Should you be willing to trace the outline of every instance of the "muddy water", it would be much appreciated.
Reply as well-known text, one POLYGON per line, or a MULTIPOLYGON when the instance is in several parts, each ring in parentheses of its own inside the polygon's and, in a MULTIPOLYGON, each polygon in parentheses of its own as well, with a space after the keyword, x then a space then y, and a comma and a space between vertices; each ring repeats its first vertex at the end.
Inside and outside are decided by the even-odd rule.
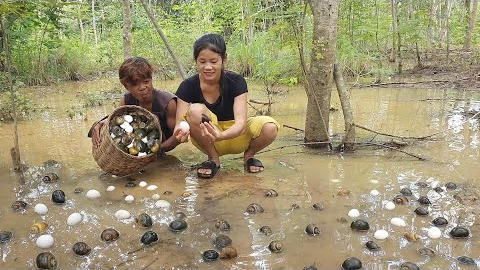
MULTIPOLYGON (((146 167, 143 173, 129 176, 138 184, 141 180, 159 187, 151 192, 144 187, 125 187, 127 178, 104 177, 91 155, 91 144, 86 135, 93 121, 109 113, 114 107, 112 103, 86 111, 87 122, 80 116, 70 118, 66 113, 72 106, 80 103, 78 93, 120 88, 114 79, 93 82, 67 83, 49 87, 26 89, 36 102, 47 109, 34 118, 19 123, 21 155, 29 167, 23 178, 11 171, 9 151, 13 143, 13 125, 0 123, 1 154, 0 179, 3 187, 0 191, 0 230, 13 231, 13 239, 0 245, 2 268, 34 268, 36 255, 47 250, 56 256, 60 268, 81 269, 298 269, 314 264, 318 269, 339 269, 345 258, 358 257, 363 263, 364 269, 397 269, 402 262, 409 261, 418 264, 423 269, 477 269, 455 261, 458 256, 470 256, 480 264, 480 239, 478 203, 479 118, 467 121, 466 111, 480 111, 479 93, 461 91, 370 88, 353 90, 351 96, 355 122, 376 131, 408 137, 424 136, 443 131, 431 140, 406 140, 410 143, 402 150, 427 159, 423 161, 397 151, 360 145, 354 154, 342 154, 293 146, 302 142, 302 133, 285 127, 270 149, 281 147, 258 155, 266 167, 266 171, 258 175, 244 174, 240 156, 227 156, 222 159, 222 169, 213 180, 199 180, 190 166, 204 159, 203 155, 189 144, 181 145, 165 158, 146 167), (213 240, 219 233, 231 237, 239 256, 235 259, 204 262, 201 255, 205 250, 214 249, 213 240), (154 220, 153 230, 160 236, 160 243, 141 249, 140 238, 147 230, 136 227, 133 217, 143 212, 148 213, 154 220), (41 219, 50 225, 47 232, 55 238, 54 246, 43 251, 34 244, 39 235, 29 233, 30 224, 41 219), (412 188, 413 194, 408 205, 399 205, 390 212, 382 206, 394 197, 402 187, 412 188), (351 218, 346 215, 353 207, 360 211, 360 218, 370 222, 370 231, 356 233, 350 229, 351 218), (427 232, 433 218, 443 216, 449 220, 440 239, 428 239, 427 232), (180 233, 172 233, 167 227, 179 210, 187 215, 188 228, 180 233), (391 233, 387 240, 375 240, 383 249, 375 252, 368 251, 364 245, 379 228, 391 233), (412 211, 419 205, 415 199, 426 194, 432 202, 429 217, 418 217, 412 211), (457 225, 468 227, 472 236, 465 239, 452 239, 447 232, 457 225), (99 240, 102 230, 111 227, 121 232, 117 242, 106 243, 99 240), (70 248, 78 241, 86 242, 93 250, 84 258, 74 255, 70 248), (51 203, 51 194, 56 188, 66 192, 67 202, 61 206, 51 203), (57 183, 45 184, 40 179, 47 172, 55 172, 61 177, 57 183), (66 224, 67 216, 78 211, 83 217, 82 223, 72 226, 66 224), (438 193, 431 190, 436 186, 443 186, 448 182, 455 182, 459 189, 438 193), (284 247, 281 253, 271 253, 266 246, 274 240, 282 241, 284 247), (10 206, 16 200, 24 200, 29 204, 24 212, 14 212, 10 206), (249 203, 259 203, 266 212, 255 214, 246 214, 249 203), (316 236, 308 236, 304 230, 309 223, 315 223, 322 232, 316 236), (231 231, 221 232, 214 225, 221 218, 231 224, 231 231), (431 258, 416 254, 419 247, 430 247, 437 255, 431 258), (32 211, 36 203, 48 205, 49 213, 41 216, 32 211), (132 213, 132 218, 118 221, 114 214, 120 208, 132 213), (156 208, 153 193, 170 203, 170 208, 156 208), (402 236, 407 232, 415 232, 423 238, 415 242, 409 242, 402 236), (395 227, 389 223, 394 216, 406 220, 407 227, 395 227), (86 198, 85 193, 91 188, 100 191, 101 197, 93 200, 86 198), (279 196, 274 198, 265 197, 263 191, 269 187, 278 191, 279 196), (258 228, 269 225, 274 233, 267 236, 260 233, 258 228), (131 204, 124 201, 125 195, 133 195, 137 200, 131 204), (318 212, 311 207, 316 202, 325 208, 318 212), (350 195, 342 196, 337 193, 342 190, 350 190, 350 195), (111 192, 104 191, 110 184, 117 188, 111 192), (85 191, 79 194, 73 192, 78 186, 85 191), (379 195, 369 195, 372 189, 379 190, 379 195), (44 163, 53 159, 59 163, 55 164, 44 163), (419 187, 421 181, 428 187, 419 187)), ((291 88, 287 93, 275 97, 273 114, 281 123, 300 128, 304 127, 306 98, 302 88, 291 88)), ((332 137, 344 131, 341 111, 333 111, 331 117, 332 137)), ((357 135, 361 141, 384 142, 392 139, 359 129, 357 135)), ((251 85, 250 98, 266 100, 259 86, 251 85)), ((160 88, 175 89, 179 81, 155 82, 160 88)), ((334 96, 332 108, 340 109, 339 102, 334 96)))

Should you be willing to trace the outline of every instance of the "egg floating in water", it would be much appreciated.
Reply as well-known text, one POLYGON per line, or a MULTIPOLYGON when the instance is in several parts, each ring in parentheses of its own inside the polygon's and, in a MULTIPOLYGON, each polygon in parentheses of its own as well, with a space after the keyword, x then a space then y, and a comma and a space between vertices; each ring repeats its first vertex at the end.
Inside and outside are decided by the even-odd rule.
POLYGON ((93 199, 97 198, 101 196, 100 192, 96 190, 89 190, 88 192, 87 190, 86 197, 87 197, 91 199, 93 199))
POLYGON ((348 212, 348 216, 352 218, 355 218, 359 216, 360 214, 359 210, 355 209, 352 209, 348 212))
POLYGON ((168 201, 164 200, 158 200, 155 204, 156 207, 159 208, 169 208, 171 205, 168 201))
POLYGON ((388 201, 390 202, 388 202, 384 205, 385 209, 390 210, 394 210, 395 208, 396 207, 394 202, 388 201))
POLYGON ((138 185, 141 187, 146 187, 147 185, 148 184, 144 181, 141 181, 138 185))
POLYGON ((115 186, 109 186, 106 188, 107 189, 105 190, 110 192, 115 190, 115 186))
POLYGON ((432 239, 436 239, 440 238, 442 234, 441 230, 437 227, 432 227, 428 229, 427 236, 432 239))
POLYGON ((54 243, 54 239, 51 235, 45 234, 47 235, 42 235, 39 237, 38 237, 36 241, 36 245, 40 248, 46 249, 52 247, 54 243))
POLYGON ((374 236, 373 237, 378 240, 383 240, 387 238, 388 238, 389 235, 387 231, 383 230, 377 230, 374 234, 374 236))
POLYGON ((190 126, 189 126, 188 122, 184 121, 182 121, 179 123, 179 127, 182 131, 187 132, 190 130, 190 126))
POLYGON ((39 214, 40 215, 44 215, 48 213, 48 208, 45 204, 39 203, 40 204, 36 204, 34 208, 35 213, 39 214))
POLYGON ((152 191, 157 189, 158 187, 155 185, 151 185, 147 187, 147 190, 152 191))
POLYGON ((379 195, 380 194, 378 190, 371 190, 370 193, 370 195, 375 196, 379 195))
POLYGON ((125 197, 125 201, 129 203, 130 203, 134 202, 135 198, 133 197, 135 196, 129 195, 125 197))
POLYGON ((159 200, 160 199, 160 195, 156 193, 157 194, 153 194, 152 197, 153 200, 159 200))
POLYGON ((83 216, 79 213, 72 213, 67 219, 67 224, 71 226, 75 225, 81 222, 83 218, 83 216))
POLYGON ((405 227, 406 226, 406 222, 402 219, 397 217, 395 217, 391 219, 391 224, 395 226, 401 227, 405 227))
POLYGON ((132 216, 131 215, 128 211, 124 210, 119 210, 115 213, 115 217, 120 220, 124 219, 128 219, 132 216))

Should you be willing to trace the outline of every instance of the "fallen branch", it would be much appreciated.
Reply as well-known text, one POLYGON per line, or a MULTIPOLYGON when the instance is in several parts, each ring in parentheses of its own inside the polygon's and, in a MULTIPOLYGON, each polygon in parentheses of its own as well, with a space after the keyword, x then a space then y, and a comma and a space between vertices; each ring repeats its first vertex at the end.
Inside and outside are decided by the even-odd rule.
POLYGON ((448 83, 466 80, 468 80, 471 78, 469 77, 464 77, 466 78, 462 78, 455 81, 449 80, 429 80, 425 81, 409 82, 392 82, 378 83, 374 83, 366 85, 360 85, 357 87, 369 87, 378 86, 397 85, 410 85, 426 83, 448 83))
POLYGON ((281 126, 288 128, 298 131, 304 132, 304 130, 302 129, 291 126, 284 124, 281 126))
POLYGON ((136 252, 144 249, 150 247, 154 246, 154 245, 162 243, 175 239, 176 238, 167 238, 169 239, 160 240, 156 242, 149 245, 143 245, 139 248, 135 250, 127 252, 128 255, 130 255, 136 252))
POLYGON ((158 258, 157 256, 154 260, 142 268, 140 269, 143 270, 147 268, 158 260, 158 258))
POLYGON ((270 105, 275 103, 273 102, 264 102, 252 99, 250 99, 249 102, 262 105, 270 105))
POLYGON ((414 154, 412 154, 403 150, 395 148, 395 147, 388 146, 383 144, 379 144, 370 142, 364 143, 368 145, 373 145, 382 147, 387 148, 391 150, 398 151, 405 154, 416 158, 420 160, 426 160, 426 158, 421 157, 414 154))
POLYGON ((427 138, 425 137, 421 137, 403 136, 395 135, 379 132, 357 124, 355 123, 353 123, 353 126, 358 127, 358 128, 366 130, 379 135, 383 135, 385 136, 397 138, 402 139, 416 139, 421 140, 427 138))
POLYGON ((136 260, 148 257, 150 255, 144 255, 146 256, 142 256, 130 259, 127 260, 119 263, 115 265, 108 269, 111 270, 112 270, 120 266, 122 266, 130 262, 132 262, 136 260))

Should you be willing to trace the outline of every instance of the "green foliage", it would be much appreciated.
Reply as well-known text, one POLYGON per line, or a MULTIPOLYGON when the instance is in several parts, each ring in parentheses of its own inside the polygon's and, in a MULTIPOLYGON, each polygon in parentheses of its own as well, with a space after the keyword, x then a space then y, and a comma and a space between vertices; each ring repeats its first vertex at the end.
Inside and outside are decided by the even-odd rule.
MULTIPOLYGON (((34 104, 32 100, 28 98, 24 95, 17 91, 14 91, 15 100, 17 115, 19 119, 31 116, 34 113, 40 109, 34 104)), ((12 101, 12 97, 11 92, 7 91, 0 95, 0 121, 6 121, 8 122, 13 121, 12 101)), ((17 88, 18 86, 14 87, 17 88)))

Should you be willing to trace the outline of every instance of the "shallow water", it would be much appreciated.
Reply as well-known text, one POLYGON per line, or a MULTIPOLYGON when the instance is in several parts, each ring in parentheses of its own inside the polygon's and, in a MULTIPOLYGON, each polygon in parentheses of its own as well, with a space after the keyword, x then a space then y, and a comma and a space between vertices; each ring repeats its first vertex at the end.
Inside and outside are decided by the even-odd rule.
MULTIPOLYGON (((463 255, 471 257, 480 263, 478 195, 479 155, 479 117, 465 122, 470 116, 464 112, 480 110, 479 93, 461 91, 371 88, 351 90, 351 99, 355 122, 376 131, 403 136, 420 137, 443 131, 431 140, 411 140, 402 150, 426 158, 424 162, 400 152, 377 147, 358 146, 356 153, 343 154, 301 147, 302 133, 289 128, 283 128, 270 150, 258 155, 266 167, 266 171, 256 175, 244 173, 241 156, 222 157, 222 169, 213 180, 199 180, 190 166, 206 158, 190 144, 180 145, 164 159, 148 165, 143 173, 131 175, 137 184, 142 181, 159 186, 157 190, 149 191, 139 186, 128 188, 126 178, 101 177, 102 173, 91 156, 91 142, 86 136, 92 122, 113 111, 114 103, 86 110, 87 120, 77 114, 72 120, 66 112, 79 102, 79 93, 120 88, 114 79, 90 82, 65 83, 49 87, 25 89, 38 103, 47 108, 36 117, 19 123, 21 157, 30 167, 22 179, 11 170, 10 149, 13 144, 13 125, 0 123, 1 152, 0 177, 3 187, 0 191, 0 230, 12 231, 14 235, 11 241, 0 245, 2 268, 34 268, 36 255, 44 251, 53 252, 59 263, 59 268, 78 269, 226 269, 299 269, 313 264, 320 269, 338 269, 347 257, 356 257, 362 260, 365 269, 385 270, 397 268, 404 261, 416 262, 422 269, 477 269, 457 263, 456 258, 463 255), (239 255, 237 259, 203 262, 201 254, 208 249, 214 249, 213 240, 219 234, 229 235, 239 255), (139 239, 147 230, 136 227, 134 217, 144 211, 154 218, 153 230, 159 235, 161 241, 153 246, 138 250, 141 246, 139 239), (50 224, 47 232, 55 238, 54 246, 43 251, 34 244, 39 235, 29 234, 29 226, 40 219, 50 224), (399 205, 392 211, 384 210, 383 205, 394 197, 402 187, 410 187, 415 194, 408 205, 399 205), (351 208, 360 210, 360 218, 370 222, 370 231, 357 233, 349 228, 352 219, 346 215, 351 208), (428 239, 426 230, 431 227, 431 220, 439 216, 445 216, 449 222, 440 239, 428 239), (187 214, 188 229, 180 233, 172 233, 167 227, 178 210, 187 214), (377 229, 385 229, 391 234, 387 240, 375 240, 383 249, 369 252, 364 246, 377 229), (416 199, 421 195, 428 195, 432 203, 429 217, 417 217, 412 211, 418 206, 416 199), (452 239, 448 233, 455 225, 467 226, 472 234, 468 239, 452 239), (76 256, 70 249, 77 241, 84 241, 92 247, 92 253, 85 257, 76 256), (119 240, 108 244, 100 240, 101 231, 111 226, 120 232, 119 240), (67 201, 63 206, 51 203, 51 193, 60 188, 66 193, 67 201), (66 225, 66 218, 73 212, 82 212, 83 222, 73 226, 66 225), (61 177, 57 183, 47 184, 41 181, 43 173, 54 171, 61 177), (460 188, 438 194, 430 189, 443 185, 454 181, 460 188), (156 208, 151 196, 155 193, 172 205, 169 209, 156 208), (282 253, 271 253, 266 246, 273 240, 280 240, 284 246, 282 253), (16 200, 24 200, 29 204, 24 212, 14 212, 10 206, 16 200), (416 249, 424 246, 432 248, 437 255, 431 258, 419 256, 416 249), (304 230, 309 223, 315 223, 322 231, 318 236, 308 236, 304 230), (265 209, 264 213, 246 214, 249 203, 258 203, 265 209), (43 203, 49 207, 49 213, 40 217, 33 210, 36 203, 43 203), (231 231, 221 232, 214 225, 221 218, 231 224, 231 231), (120 208, 132 213, 132 218, 120 221, 113 215, 120 208), (404 218, 408 226, 401 228, 389 224, 392 217, 404 218), (407 232, 415 232, 423 238, 416 242, 409 242, 402 236, 407 232), (102 197, 92 200, 84 195, 90 188, 100 191, 102 197), (269 187, 278 191, 279 196, 274 198, 265 197, 263 191, 269 187), (274 233, 266 237, 257 230, 264 225, 270 226, 274 233), (466 198, 466 191, 474 192, 470 201, 463 200, 463 205, 457 198, 466 198), (323 205, 325 210, 317 211, 311 207, 315 202, 323 205), (124 202, 125 195, 134 195, 135 203, 124 202), (338 192, 345 189, 350 191, 349 196, 339 196, 338 192), (58 165, 45 165, 44 161, 55 159, 58 165), (85 191, 78 195, 72 191, 81 186, 85 191), (379 190, 380 196, 369 195, 372 189, 379 190), (110 185, 117 187, 113 192, 104 191, 110 185), (428 188, 418 187, 419 182, 427 182, 428 188), (292 209, 292 204, 298 204, 300 209, 292 209)), ((272 114, 280 123, 299 128, 304 127, 306 97, 302 88, 291 88, 286 94, 276 96, 272 114)), ((344 131, 343 116, 339 110, 331 113, 332 137, 344 131)), ((385 142, 391 139, 357 128, 357 135, 361 141, 385 142)), ((251 84, 250 98, 266 100, 260 86, 251 84)), ((158 88, 175 89, 179 81, 157 81, 158 88)), ((333 91, 332 108, 340 109, 340 104, 333 91)))

